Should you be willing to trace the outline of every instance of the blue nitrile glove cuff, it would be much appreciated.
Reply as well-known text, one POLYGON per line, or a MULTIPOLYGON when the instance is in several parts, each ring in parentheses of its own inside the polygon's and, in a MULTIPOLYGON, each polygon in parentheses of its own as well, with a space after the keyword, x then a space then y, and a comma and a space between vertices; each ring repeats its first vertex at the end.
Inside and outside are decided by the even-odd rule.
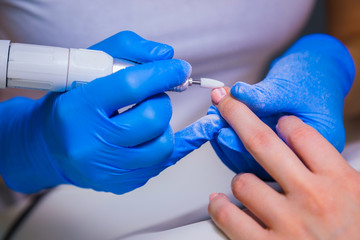
MULTIPOLYGON (((347 49, 336 39, 330 36, 322 34, 314 34, 302 38, 280 57, 273 62, 266 78, 257 84, 251 85, 241 82, 236 83, 230 90, 233 97, 243 102, 273 129, 281 115, 295 115, 318 131, 341 152, 345 143, 345 132, 343 124, 343 110, 344 98, 351 87, 355 73, 354 63, 347 49)), ((220 131, 218 137, 212 144, 220 158, 235 172, 254 172, 265 179, 269 177, 250 155, 232 129, 228 127, 220 131)))
POLYGON ((42 125, 44 124, 41 112, 42 102, 21 97, 17 97, 5 102, 0 103, 0 123, 1 129, 0 136, 1 148, 0 155, 1 162, 0 173, 7 186, 14 190, 25 193, 32 193, 44 188, 48 188, 60 184, 68 182, 56 171, 56 167, 52 165, 51 158, 48 153, 46 143, 44 142, 42 125))

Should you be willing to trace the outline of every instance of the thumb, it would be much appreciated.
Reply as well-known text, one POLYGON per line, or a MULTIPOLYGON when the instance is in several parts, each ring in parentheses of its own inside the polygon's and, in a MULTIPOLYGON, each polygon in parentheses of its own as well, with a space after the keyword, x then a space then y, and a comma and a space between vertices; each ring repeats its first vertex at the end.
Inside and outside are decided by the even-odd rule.
POLYGON ((252 85, 242 82, 236 82, 231 89, 231 93, 233 97, 242 102, 246 105, 254 112, 260 117, 278 113, 286 111, 289 103, 293 101, 289 101, 291 97, 289 93, 286 90, 286 86, 291 83, 281 79, 277 79, 274 82, 273 79, 269 79, 265 78, 262 82, 252 85))
POLYGON ((168 45, 155 42, 147 40, 141 37, 135 33, 130 31, 124 31, 116 34, 90 47, 89 49, 103 51, 116 58, 125 59, 139 63, 143 63, 151 61, 170 59, 174 56, 174 51, 172 47, 168 45))
POLYGON ((218 133, 226 124, 225 120, 220 117, 219 115, 215 114, 211 114, 206 116, 205 116, 200 119, 182 130, 178 131, 175 135, 174 140, 175 138, 175 143, 174 150, 172 154, 169 159, 169 162, 173 164, 194 150, 199 148, 202 145, 208 141, 214 139, 218 133))

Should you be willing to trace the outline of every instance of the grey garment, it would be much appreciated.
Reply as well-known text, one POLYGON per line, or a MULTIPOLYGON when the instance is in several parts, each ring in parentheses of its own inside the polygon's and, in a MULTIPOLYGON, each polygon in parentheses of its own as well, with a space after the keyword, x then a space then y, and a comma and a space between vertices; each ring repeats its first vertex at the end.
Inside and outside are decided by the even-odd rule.
MULTIPOLYGON (((150 1, 138 0, 127 1, 119 0, 74 0, 0 0, 0 38, 12 40, 18 42, 85 48, 103 39, 120 31, 127 30, 133 31, 148 39, 166 43, 174 47, 175 51, 175 57, 189 61, 193 67, 193 77, 209 77, 223 81, 229 86, 239 80, 253 83, 259 81, 262 75, 264 66, 275 53, 294 39, 303 26, 311 11, 314 0, 253 0, 249 1, 241 0, 200 0, 196 1, 188 0, 171 1, 165 0, 154 0, 150 1)), ((176 130, 194 121, 206 113, 206 109, 210 104, 209 91, 196 88, 181 94, 175 93, 171 94, 174 106, 174 116, 172 120, 172 124, 176 130)))

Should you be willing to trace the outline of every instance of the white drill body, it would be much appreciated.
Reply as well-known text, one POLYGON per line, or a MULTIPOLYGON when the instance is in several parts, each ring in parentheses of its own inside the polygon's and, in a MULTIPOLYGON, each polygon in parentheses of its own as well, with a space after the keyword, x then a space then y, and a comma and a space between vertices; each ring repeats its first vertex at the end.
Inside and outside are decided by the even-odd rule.
MULTIPOLYGON (((57 92, 64 92, 76 87, 87 83, 95 79, 109 75, 117 71, 136 65, 136 63, 122 59, 114 59, 105 52, 86 49, 79 49, 55 47, 28 44, 12 43, 7 40, 0 40, 0 88, 20 88, 41 90, 57 92)), ((189 78, 183 84, 168 90, 179 92, 185 91, 191 85, 196 84, 206 88, 213 88, 225 86, 222 82, 213 79, 203 78, 196 80, 189 78)))
POLYGON ((74 81, 79 82, 89 82, 97 78, 105 76, 113 73, 113 58, 105 52, 85 49, 73 49, 27 44, 15 43, 5 40, 0 40, 0 88, 4 88, 8 87, 19 88, 37 89, 49 91, 62 92, 70 90, 74 81))

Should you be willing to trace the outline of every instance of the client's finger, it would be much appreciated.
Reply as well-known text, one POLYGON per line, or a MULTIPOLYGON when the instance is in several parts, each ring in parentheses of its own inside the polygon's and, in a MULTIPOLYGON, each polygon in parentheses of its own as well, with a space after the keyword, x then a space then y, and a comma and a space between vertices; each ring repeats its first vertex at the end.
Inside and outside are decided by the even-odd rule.
POLYGON ((302 183, 308 179, 311 173, 285 143, 265 124, 245 105, 228 94, 224 88, 220 88, 212 90, 212 100, 219 110, 224 119, 229 123, 238 135, 246 148, 261 166, 280 184, 285 192, 302 183))
POLYGON ((311 170, 315 173, 320 173, 339 172, 341 169, 348 168, 348 164, 343 159, 338 151, 318 132, 313 128, 294 116, 284 116, 278 122, 277 129, 278 133, 296 153, 308 167, 311 170))
POLYGON ((266 237, 268 232, 253 219, 235 205, 231 203, 227 197, 223 194, 217 194, 215 193, 210 196, 210 201, 208 209, 211 217, 216 224, 230 239, 245 240, 249 239, 256 240, 269 239, 266 237))
POLYGON ((232 190, 235 197, 243 204, 259 219, 267 226, 270 228, 274 227, 274 225, 278 225, 284 222, 284 216, 288 216, 290 212, 287 200, 285 196, 279 193, 269 186, 264 182, 254 175, 249 173, 244 174, 239 174, 233 179, 232 184, 232 190))

